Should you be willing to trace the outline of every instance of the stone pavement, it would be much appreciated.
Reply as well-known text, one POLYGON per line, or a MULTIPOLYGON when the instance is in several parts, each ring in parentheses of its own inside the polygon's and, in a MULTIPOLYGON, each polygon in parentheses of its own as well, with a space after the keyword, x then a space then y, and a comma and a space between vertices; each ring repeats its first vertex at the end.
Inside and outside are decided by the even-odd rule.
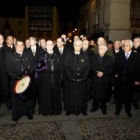
POLYGON ((102 115, 101 110, 96 111, 98 112, 92 113, 90 112, 91 106, 91 101, 89 101, 88 108, 88 115, 86 116, 81 115, 77 116, 73 115, 67 116, 65 116, 65 112, 63 111, 62 115, 56 116, 46 116, 38 115, 38 107, 36 107, 36 112, 33 120, 28 120, 25 116, 20 119, 18 123, 13 122, 11 119, 11 111, 7 110, 4 104, 3 105, 0 110, 0 140, 140 140, 140 110, 135 110, 132 106, 132 110, 133 118, 128 118, 123 109, 119 117, 114 115, 115 109, 114 111, 115 105, 110 103, 107 104, 108 108, 108 114, 106 115, 102 115))

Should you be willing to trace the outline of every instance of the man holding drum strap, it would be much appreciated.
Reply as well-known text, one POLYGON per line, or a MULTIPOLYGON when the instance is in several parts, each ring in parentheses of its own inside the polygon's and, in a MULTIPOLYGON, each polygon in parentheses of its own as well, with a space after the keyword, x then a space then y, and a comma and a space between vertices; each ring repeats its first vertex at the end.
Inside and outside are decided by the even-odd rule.
MULTIPOLYGON (((27 99, 29 100, 22 100, 21 96, 20 95, 15 93, 14 89, 16 84, 18 80, 22 79, 23 75, 29 75, 29 69, 28 71, 26 70, 30 68, 30 73, 32 70, 32 66, 31 66, 33 58, 26 52, 24 50, 25 46, 23 41, 18 40, 15 45, 15 52, 7 55, 5 59, 6 66, 6 70, 10 78, 11 91, 12 99, 12 120, 16 122, 24 115, 25 115, 29 118, 27 119, 33 119, 34 107, 34 99, 32 98, 27 99)), ((30 92, 31 91, 27 90, 28 94, 30 94, 30 92)), ((23 91, 22 96, 24 96, 25 91, 24 93, 23 91)), ((24 85, 23 86, 24 88, 24 85)))

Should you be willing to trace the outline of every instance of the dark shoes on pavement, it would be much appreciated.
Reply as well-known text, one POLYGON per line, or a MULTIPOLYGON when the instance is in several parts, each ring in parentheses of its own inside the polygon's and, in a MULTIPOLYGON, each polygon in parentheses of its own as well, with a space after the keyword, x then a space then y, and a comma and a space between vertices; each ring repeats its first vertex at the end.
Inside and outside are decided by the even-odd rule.
POLYGON ((30 120, 33 120, 33 117, 34 116, 30 115, 26 117, 30 120))

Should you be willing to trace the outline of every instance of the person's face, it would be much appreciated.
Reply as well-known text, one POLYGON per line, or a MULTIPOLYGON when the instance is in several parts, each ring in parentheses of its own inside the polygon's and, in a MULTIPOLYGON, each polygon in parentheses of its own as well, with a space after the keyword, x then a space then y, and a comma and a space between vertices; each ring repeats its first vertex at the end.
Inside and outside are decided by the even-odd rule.
POLYGON ((92 40, 89 42, 91 43, 89 44, 94 46, 95 44, 96 43, 92 40))
POLYGON ((82 44, 78 42, 74 44, 74 51, 76 52, 80 52, 81 48, 82 48, 82 44))
POLYGON ((33 37, 29 38, 29 42, 31 46, 36 45, 37 40, 36 42, 35 38, 31 38, 33 37))
POLYGON ((97 42, 98 46, 106 44, 106 42, 104 38, 99 38, 97 42))
POLYGON ((2 35, 0 35, 0 45, 3 45, 4 39, 2 35))
POLYGON ((30 47, 30 43, 28 38, 25 42, 26 48, 29 48, 30 47))
POLYGON ((82 45, 83 50, 87 50, 89 46, 89 42, 87 41, 83 41, 83 47, 82 45))
POLYGON ((78 36, 74 36, 74 41, 79 40, 79 37, 78 36))
POLYGON ((14 40, 12 36, 8 36, 6 42, 8 46, 12 46, 14 42, 14 40))
POLYGON ((114 45, 115 50, 119 50, 120 46, 120 43, 119 42, 115 42, 114 45))
POLYGON ((113 44, 107 44, 107 46, 110 50, 111 49, 113 48, 113 44))
POLYGON ((46 47, 47 51, 52 51, 54 47, 53 42, 51 41, 47 41, 46 44, 45 49, 46 47))
POLYGON ((133 44, 134 44, 134 48, 135 46, 136 48, 140 46, 140 39, 136 39, 138 38, 134 39, 133 44))
POLYGON ((100 56, 102 56, 106 53, 107 49, 105 46, 99 46, 98 48, 98 52, 100 56))
POLYGON ((63 43, 64 44, 61 39, 57 39, 57 46, 58 48, 63 47, 63 43))
POLYGON ((40 42, 40 46, 44 48, 46 43, 45 39, 41 39, 40 42))
POLYGON ((24 50, 24 46, 23 42, 17 41, 17 42, 15 46, 16 51, 19 52, 23 52, 24 50))
POLYGON ((132 48, 129 42, 125 42, 123 47, 124 51, 125 53, 126 51, 126 53, 131 51, 132 48))

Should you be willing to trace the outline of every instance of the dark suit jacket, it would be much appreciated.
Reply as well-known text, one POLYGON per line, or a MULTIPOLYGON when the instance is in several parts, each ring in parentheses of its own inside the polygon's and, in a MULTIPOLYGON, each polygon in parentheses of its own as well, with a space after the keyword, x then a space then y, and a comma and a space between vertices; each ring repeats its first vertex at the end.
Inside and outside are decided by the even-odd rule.
POLYGON ((108 95, 110 86, 111 84, 111 78, 113 71, 113 58, 111 56, 105 55, 102 57, 102 61, 100 63, 100 56, 97 54, 96 54, 92 57, 91 62, 92 78, 92 94, 94 98, 106 98, 110 95, 108 95), (103 72, 103 77, 97 77, 97 71, 99 71, 103 72))
POLYGON ((138 57, 137 53, 133 52, 132 51, 128 59, 129 60, 126 60, 124 51, 123 53, 118 54, 115 60, 114 71, 114 75, 118 75, 117 79, 116 77, 115 80, 115 88, 116 98, 121 99, 124 101, 125 100, 130 100, 132 98, 134 85, 134 81, 137 81, 139 78, 139 64, 138 57))

